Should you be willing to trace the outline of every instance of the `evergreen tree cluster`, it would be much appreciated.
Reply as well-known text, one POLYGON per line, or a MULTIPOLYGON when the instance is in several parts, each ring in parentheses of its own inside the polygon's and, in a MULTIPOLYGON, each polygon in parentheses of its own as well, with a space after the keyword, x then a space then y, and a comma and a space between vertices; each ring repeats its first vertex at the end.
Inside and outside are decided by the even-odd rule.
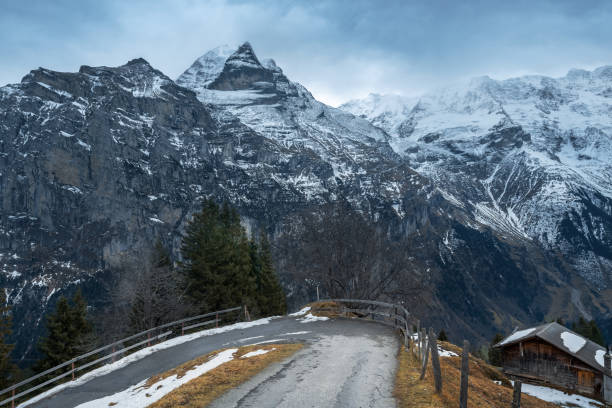
POLYGON ((241 224, 237 211, 226 203, 221 206, 210 200, 205 202, 201 211, 195 214, 192 220, 187 226, 181 249, 183 259, 182 268, 185 276, 186 295, 202 314, 231 307, 245 303, 253 313, 263 315, 281 314, 285 312, 285 298, 273 268, 269 244, 263 232, 258 241, 249 238, 241 224))
POLYGON ((499 367, 502 366, 503 361, 502 360, 502 354, 501 349, 492 347, 504 339, 504 335, 497 333, 492 340, 488 350, 488 361, 491 365, 499 367))
POLYGON ((36 365, 35 369, 38 371, 43 371, 52 367, 60 364, 88 351, 91 340, 90 336, 92 332, 92 325, 87 319, 87 305, 79 289, 70 302, 63 296, 58 300, 55 311, 47 317, 47 337, 43 338, 38 347, 44 356, 36 365))
POLYGON ((579 320, 572 325, 572 330, 577 333, 590 340, 602 346, 606 347, 605 339, 602 332, 594 320, 588 321, 581 317, 579 320))

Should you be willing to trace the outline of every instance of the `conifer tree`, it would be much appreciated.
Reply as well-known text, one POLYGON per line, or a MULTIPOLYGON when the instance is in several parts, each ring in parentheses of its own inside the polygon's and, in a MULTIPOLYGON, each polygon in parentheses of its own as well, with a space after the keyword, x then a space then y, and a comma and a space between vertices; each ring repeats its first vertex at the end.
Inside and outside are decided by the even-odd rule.
POLYGON ((260 235, 258 256, 259 264, 259 281, 258 291, 260 302, 260 307, 264 315, 281 315, 286 313, 286 298, 283 290, 274 271, 270 245, 266 235, 262 230, 260 235))
POLYGON ((600 345, 605 347, 605 340, 602 332, 594 320, 587 321, 582 317, 580 317, 578 322, 572 325, 572 330, 581 335, 600 345))
POLYGON ((37 364, 35 368, 39 371, 43 371, 47 369, 71 359, 87 351, 87 345, 89 337, 92 332, 92 327, 90 323, 87 319, 87 306, 79 288, 72 300, 72 304, 69 303, 68 299, 62 296, 58 301, 54 313, 47 317, 47 337, 43 338, 38 347, 44 356, 37 364))
POLYGON ((185 275, 186 285, 186 294, 195 306, 203 313, 223 309, 242 304, 246 304, 251 310, 256 304, 256 291, 254 278, 251 272, 251 261, 249 243, 246 233, 240 223, 240 218, 236 210, 226 204, 220 208, 214 201, 210 200, 204 203, 202 210, 194 215, 186 230, 182 245, 182 253, 183 259, 182 268, 185 275))
POLYGON ((445 331, 443 330, 442 329, 438 335, 437 340, 442 341, 448 341, 448 337, 445 331))
POLYGON ((263 288, 262 265, 261 263, 259 247, 255 239, 251 238, 249 242, 249 252, 251 264, 251 270, 250 274, 254 280, 256 291, 256 299, 258 311, 261 315, 265 316, 267 314, 267 310, 265 305, 263 301, 265 297, 263 293, 263 288))
POLYGON ((10 355, 15 345, 8 343, 8 337, 11 333, 12 319, 10 312, 10 307, 8 306, 4 289, 0 289, 0 389, 3 389, 11 385, 14 376, 16 372, 16 366, 12 363, 10 355))
POLYGON ((497 333, 492 340, 488 353, 488 359, 490 364, 494 366, 501 366, 503 362, 502 361, 502 354, 499 348, 492 347, 500 342, 505 338, 499 333, 497 333))

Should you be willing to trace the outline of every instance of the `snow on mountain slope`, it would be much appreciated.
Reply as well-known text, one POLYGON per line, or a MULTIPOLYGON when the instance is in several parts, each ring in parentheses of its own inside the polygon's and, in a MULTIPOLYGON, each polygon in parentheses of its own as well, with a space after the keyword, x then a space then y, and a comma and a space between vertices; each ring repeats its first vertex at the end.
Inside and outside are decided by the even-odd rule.
POLYGON ((204 87, 211 83, 219 74, 223 69, 225 62, 230 55, 234 53, 237 47, 227 45, 223 45, 213 49, 202 56, 195 61, 190 68, 185 71, 181 76, 185 82, 188 82, 198 87, 204 87))
POLYGON ((435 180, 440 187, 455 197, 471 210, 477 220, 497 230, 526 236, 537 240, 550 249, 563 251, 579 271, 596 287, 603 288, 612 283, 612 167, 612 67, 605 66, 592 71, 572 70, 564 77, 555 79, 542 76, 528 76, 499 81, 486 77, 481 77, 422 96, 417 102, 407 101, 402 109, 397 106, 398 97, 392 96, 371 97, 361 101, 352 101, 340 107, 350 112, 367 117, 370 121, 386 130, 392 137, 390 143, 395 151, 408 159, 412 167, 435 180))
POLYGON ((223 107, 224 111, 230 112, 254 130, 286 147, 312 150, 332 164, 335 176, 343 180, 347 175, 361 173, 379 157, 394 155, 387 142, 388 136, 385 132, 373 126, 367 121, 316 101, 304 87, 289 80, 273 60, 264 60, 263 65, 258 59, 249 43, 245 43, 228 56, 221 72, 216 66, 212 70, 203 64, 199 64, 199 71, 193 72, 195 64, 177 79, 177 84, 195 91, 202 102, 223 107), (209 82, 203 83, 198 78, 213 78, 209 82))
POLYGON ((374 94, 370 93, 366 98, 352 100, 342 105, 340 108, 360 117, 367 119, 374 125, 386 130, 391 134, 397 134, 399 131, 399 127, 408 116, 413 106, 418 102, 418 98, 414 97, 406 97, 392 94, 386 95, 374 94))

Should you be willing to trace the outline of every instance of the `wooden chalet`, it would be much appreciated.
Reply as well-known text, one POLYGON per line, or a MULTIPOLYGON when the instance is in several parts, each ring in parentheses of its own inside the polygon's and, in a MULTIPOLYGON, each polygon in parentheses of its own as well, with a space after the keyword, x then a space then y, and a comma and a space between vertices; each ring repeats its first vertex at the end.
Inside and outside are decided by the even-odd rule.
POLYGON ((550 323, 540 326, 516 331, 493 347, 501 349, 503 365, 503 371, 508 375, 524 382, 546 385, 550 385, 597 399, 608 403, 612 402, 612 373, 610 369, 610 357, 605 348, 579 335, 557 323, 550 323))

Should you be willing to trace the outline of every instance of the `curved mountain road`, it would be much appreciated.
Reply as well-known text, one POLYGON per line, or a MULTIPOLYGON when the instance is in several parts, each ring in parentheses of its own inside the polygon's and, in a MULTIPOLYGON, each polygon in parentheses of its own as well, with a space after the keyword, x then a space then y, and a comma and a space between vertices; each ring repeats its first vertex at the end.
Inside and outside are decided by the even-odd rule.
POLYGON ((211 407, 379 407, 384 408, 397 406, 392 396, 399 339, 392 329, 379 323, 358 320, 336 319, 303 323, 295 316, 272 319, 270 323, 245 329, 239 329, 200 338, 154 353, 113 372, 93 379, 79 386, 65 389, 54 395, 32 404, 27 407, 67 408, 117 393, 153 375, 166 371, 194 358, 221 348, 264 342, 303 342, 305 347, 285 361, 272 365, 240 386, 228 392, 213 403, 211 407))

